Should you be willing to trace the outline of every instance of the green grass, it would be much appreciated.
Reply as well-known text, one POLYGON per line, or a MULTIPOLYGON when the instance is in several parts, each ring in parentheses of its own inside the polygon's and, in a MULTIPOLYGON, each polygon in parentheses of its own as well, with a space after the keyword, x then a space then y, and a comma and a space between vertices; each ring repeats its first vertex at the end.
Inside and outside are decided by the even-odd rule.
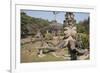
MULTIPOLYGON (((54 56, 51 52, 45 54, 45 56, 41 57, 40 57, 37 55, 38 49, 34 48, 32 44, 24 44, 26 45, 21 45, 21 54, 20 52, 21 58, 21 63, 25 63, 38 62, 45 62, 58 61, 65 61, 66 60, 67 62, 67 59, 64 59, 64 57, 58 57, 54 56)), ((67 48, 62 48, 65 50, 62 52, 66 52, 63 54, 68 54, 68 52, 67 48)), ((48 51, 46 48, 44 50, 45 52, 48 51)), ((59 54, 59 53, 58 52, 58 54, 59 54)))
MULTIPOLYGON (((29 45, 22 45, 21 48, 21 63, 25 63, 34 62, 42 62, 55 61, 65 61, 65 59, 61 57, 56 57, 53 55, 51 54, 53 53, 46 53, 44 57, 38 57, 37 52, 36 54, 37 50, 38 49, 34 48, 30 49, 32 51, 29 51, 29 46, 28 48, 29 45), (27 46, 27 47, 26 48, 26 46, 27 46)), ((45 51, 47 51, 46 48, 45 51)), ((65 49, 64 49, 65 51, 67 50, 65 49)))
POLYGON ((59 61, 63 60, 63 58, 59 58, 52 56, 54 55, 48 54, 47 55, 43 57, 38 57, 37 59, 35 55, 33 58, 33 62, 41 62, 54 61, 59 61))

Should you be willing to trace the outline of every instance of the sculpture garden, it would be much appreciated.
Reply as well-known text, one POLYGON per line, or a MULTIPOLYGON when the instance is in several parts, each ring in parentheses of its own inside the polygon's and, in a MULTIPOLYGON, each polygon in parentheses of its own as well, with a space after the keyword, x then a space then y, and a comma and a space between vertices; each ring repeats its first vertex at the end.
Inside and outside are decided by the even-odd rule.
POLYGON ((39 18, 33 18, 29 16, 23 12, 21 12, 21 54, 20 52, 21 58, 21 63, 38 62, 58 61, 65 61, 82 60, 89 60, 90 56, 89 55, 89 49, 90 51, 89 44, 89 18, 81 22, 77 23, 77 20, 75 18, 75 13, 73 12, 65 12, 64 17, 63 23, 59 23, 56 19, 56 16, 61 13, 59 12, 55 12, 57 11, 53 12, 52 12, 54 16, 54 20, 50 21, 39 18))

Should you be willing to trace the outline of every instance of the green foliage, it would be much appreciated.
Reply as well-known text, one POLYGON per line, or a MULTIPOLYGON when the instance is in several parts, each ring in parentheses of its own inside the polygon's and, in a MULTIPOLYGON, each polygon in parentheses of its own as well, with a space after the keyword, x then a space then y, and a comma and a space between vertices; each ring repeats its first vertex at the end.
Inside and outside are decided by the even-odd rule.
POLYGON ((81 36, 81 38, 82 44, 81 44, 83 49, 89 48, 89 35, 84 33, 79 33, 77 34, 81 36))
POLYGON ((85 20, 80 22, 76 25, 77 27, 77 31, 78 33, 81 37, 82 44, 83 48, 89 48, 89 18, 85 20))
MULTIPOLYGON (((22 39, 24 35, 24 37, 30 34, 36 34, 36 33, 37 30, 42 30, 40 29, 44 30, 42 29, 50 24, 51 23, 47 20, 46 20, 39 18, 32 17, 27 15, 26 13, 22 12, 21 13, 21 35, 22 39)), ((41 32, 42 32, 43 31, 41 31, 41 32)))
POLYGON ((82 33, 90 34, 89 33, 89 18, 85 20, 80 22, 76 25, 77 27, 77 32, 82 33))
POLYGON ((21 35, 24 35, 28 33, 27 27, 26 27, 29 22, 29 18, 28 20, 29 17, 26 15, 27 14, 22 12, 21 15, 21 35))

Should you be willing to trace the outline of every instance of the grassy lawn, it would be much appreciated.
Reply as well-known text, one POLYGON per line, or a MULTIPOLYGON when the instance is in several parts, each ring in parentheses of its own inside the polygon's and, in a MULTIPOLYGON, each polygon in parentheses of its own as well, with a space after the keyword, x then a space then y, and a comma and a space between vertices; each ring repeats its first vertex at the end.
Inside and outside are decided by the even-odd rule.
MULTIPOLYGON (((46 53, 45 56, 41 57, 38 57, 37 52, 36 54, 37 50, 36 48, 32 48, 32 46, 28 44, 26 45, 22 45, 21 48, 21 63, 25 63, 34 62, 42 62, 55 61, 64 61, 66 60, 62 57, 56 57, 50 52, 51 53, 46 53), (31 46, 31 49, 29 49, 29 46, 31 46)), ((64 49, 65 53, 67 53, 67 51, 68 50, 64 49)), ((46 52, 46 49, 45 50, 46 52)))
MULTIPOLYGON (((21 63, 31 63, 32 62, 66 61, 69 60, 68 57, 65 56, 65 58, 64 58, 64 56, 57 57, 53 55, 53 52, 49 52, 49 53, 44 54, 46 56, 40 57, 37 55, 38 49, 34 48, 34 45, 33 44, 25 44, 25 45, 21 45, 21 52, 20 55, 21 55, 21 63), (66 60, 65 58, 67 58, 66 60)), ((62 51, 62 53, 64 53, 64 55, 68 55, 68 51, 67 48, 63 48, 63 51, 62 50, 58 50, 58 52, 57 55, 61 54, 61 51, 62 51)), ((80 57, 83 60, 84 56, 80 56, 80 57)), ((48 51, 45 47, 44 51, 48 51)), ((85 59, 84 60, 89 60, 89 58, 85 59)))

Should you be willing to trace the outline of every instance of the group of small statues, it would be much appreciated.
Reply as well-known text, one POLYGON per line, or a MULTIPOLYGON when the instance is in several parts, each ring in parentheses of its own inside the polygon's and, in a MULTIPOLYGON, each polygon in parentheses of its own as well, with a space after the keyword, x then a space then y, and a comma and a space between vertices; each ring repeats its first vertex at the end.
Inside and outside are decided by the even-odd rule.
POLYGON ((79 48, 82 48, 78 46, 79 47, 76 46, 78 41, 77 41, 76 37, 77 39, 77 35, 78 31, 77 33, 77 28, 75 24, 76 24, 76 20, 74 18, 74 13, 72 12, 66 12, 65 17, 65 18, 63 26, 64 32, 63 30, 64 35, 63 40, 62 38, 62 42, 61 40, 57 45, 53 46, 55 45, 51 46, 50 42, 46 41, 41 37, 38 35, 40 35, 39 31, 38 34, 35 36, 41 38, 42 44, 40 48, 39 47, 38 55, 39 57, 43 57, 44 56, 43 49, 44 48, 49 48, 47 49, 52 50, 56 52, 57 51, 60 49, 61 50, 64 48, 68 48, 68 52, 70 56, 70 60, 77 60, 78 59, 77 55, 78 57, 78 54, 82 54, 83 57, 83 58, 88 58, 89 56, 89 50, 87 49, 84 50, 79 48), (46 44, 48 45, 44 46, 42 45, 46 43, 46 44), (83 55, 87 55, 85 57, 83 55))

